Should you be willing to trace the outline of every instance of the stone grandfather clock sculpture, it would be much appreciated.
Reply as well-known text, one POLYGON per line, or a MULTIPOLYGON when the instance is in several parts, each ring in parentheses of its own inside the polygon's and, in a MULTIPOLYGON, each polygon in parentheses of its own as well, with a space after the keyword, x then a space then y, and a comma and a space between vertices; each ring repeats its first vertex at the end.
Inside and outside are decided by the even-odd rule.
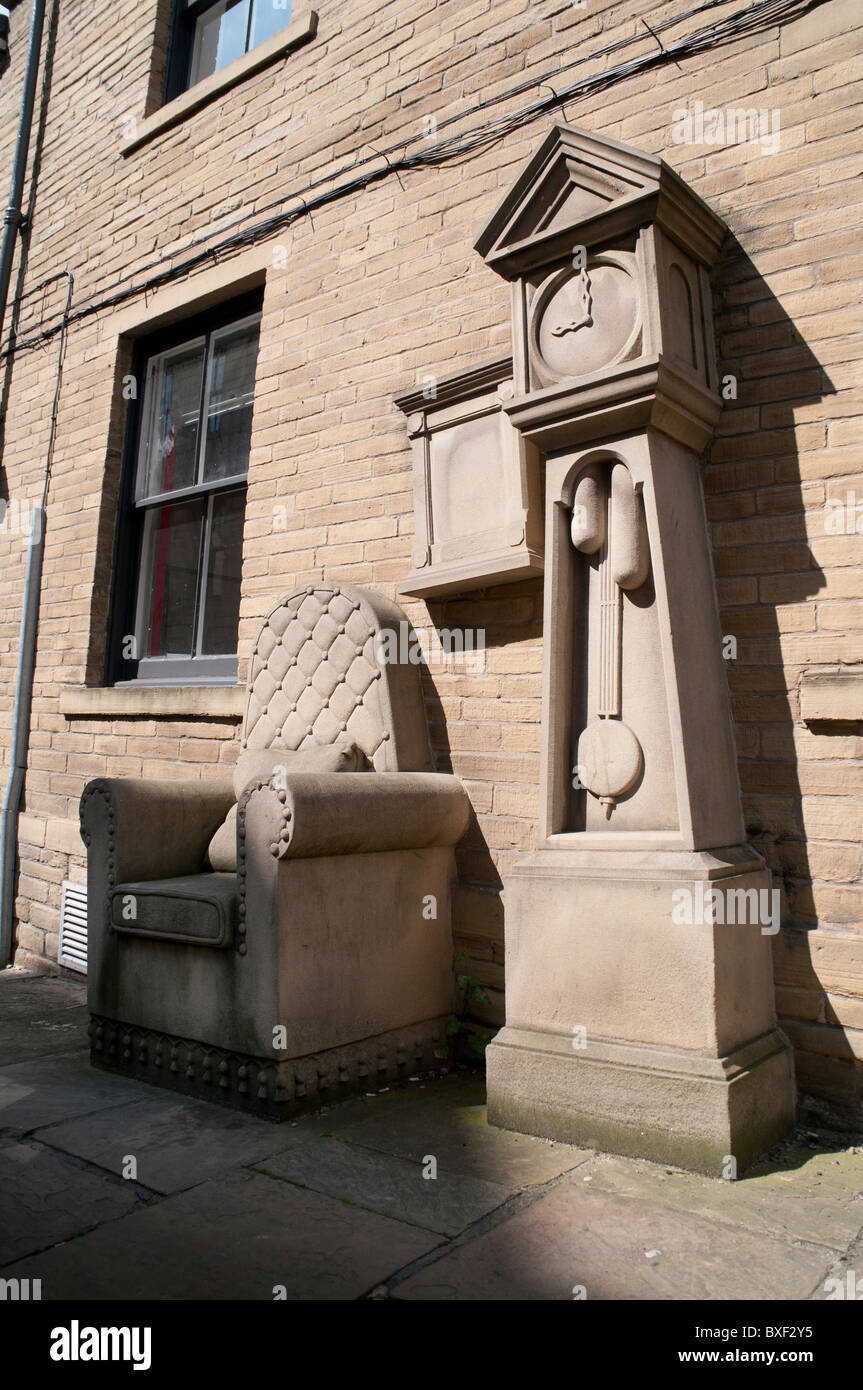
POLYGON ((489 266, 512 283, 514 392, 502 407, 526 443, 543 456, 546 498, 542 786, 538 850, 520 859, 506 882, 506 1025, 488 1048, 489 1121, 506 1128, 673 1163, 729 1177, 785 1131, 793 1120, 794 1088, 790 1048, 776 1025, 772 989, 770 872, 745 840, 720 629, 698 467, 719 413, 708 273, 724 235, 724 224, 662 160, 566 126, 556 126, 522 172, 476 244, 489 266))

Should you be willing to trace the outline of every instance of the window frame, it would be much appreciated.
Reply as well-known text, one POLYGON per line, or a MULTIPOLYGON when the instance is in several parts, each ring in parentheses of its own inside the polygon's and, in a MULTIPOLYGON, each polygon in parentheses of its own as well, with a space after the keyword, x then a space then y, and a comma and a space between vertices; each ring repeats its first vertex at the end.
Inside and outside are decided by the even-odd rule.
MULTIPOLYGON (((170 39, 168 48, 163 99, 165 104, 189 91, 207 78, 202 78, 194 83, 190 82, 190 70, 198 29, 198 20, 210 9, 214 8, 221 0, 174 0, 170 39)), ((251 43, 257 0, 249 0, 244 49, 231 62, 249 53, 259 45, 251 43)), ((287 12, 283 28, 288 28, 294 17, 294 4, 287 12)))
POLYGON ((131 658, 123 656, 124 640, 131 634, 138 636, 143 593, 141 584, 147 512, 162 505, 198 499, 203 500, 205 531, 200 544, 193 624, 196 648, 200 648, 203 630, 202 590, 206 585, 206 565, 210 547, 213 497, 239 492, 246 496, 248 473, 205 481, 171 492, 136 498, 136 480, 146 424, 145 408, 151 363, 162 354, 199 339, 205 340, 205 350, 199 424, 206 421, 207 384, 210 373, 209 344, 220 331, 261 320, 263 293, 258 289, 136 341, 130 373, 138 385, 137 395, 127 404, 120 483, 118 494, 104 672, 105 686, 187 686, 236 684, 238 653, 213 656, 202 655, 131 658))

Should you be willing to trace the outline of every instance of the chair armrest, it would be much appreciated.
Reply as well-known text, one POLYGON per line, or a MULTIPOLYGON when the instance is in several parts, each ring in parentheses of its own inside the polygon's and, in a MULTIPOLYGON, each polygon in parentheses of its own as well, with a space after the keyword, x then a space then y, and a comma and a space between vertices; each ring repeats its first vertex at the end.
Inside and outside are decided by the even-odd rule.
POLYGON ((114 883, 183 876, 201 871, 206 846, 236 800, 231 780, 204 781, 138 780, 123 778, 100 778, 88 783, 82 794, 79 811, 82 838, 91 852, 98 854, 114 883))
POLYGON ((455 845, 468 827, 469 801, 462 783, 453 775, 428 773, 367 773, 287 774, 285 790, 278 791, 266 784, 254 784, 243 792, 239 805, 240 823, 244 826, 250 800, 263 796, 271 798, 265 823, 272 838, 267 847, 276 858, 312 858, 455 845))

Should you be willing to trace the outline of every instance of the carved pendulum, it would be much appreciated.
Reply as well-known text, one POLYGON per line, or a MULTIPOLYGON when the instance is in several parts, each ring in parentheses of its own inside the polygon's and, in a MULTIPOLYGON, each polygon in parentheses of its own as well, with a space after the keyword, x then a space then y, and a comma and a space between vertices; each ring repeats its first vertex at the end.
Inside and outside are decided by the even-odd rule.
POLYGON ((599 617, 598 658, 599 684, 596 715, 580 735, 577 752, 577 771, 582 786, 599 800, 608 819, 617 801, 635 786, 643 770, 643 753, 636 735, 621 718, 621 672, 622 590, 635 590, 645 582, 650 570, 649 546, 641 496, 636 490, 626 466, 616 462, 611 470, 609 487, 606 470, 594 464, 582 474, 576 486, 572 511, 571 534, 574 547, 586 555, 599 554, 599 617))

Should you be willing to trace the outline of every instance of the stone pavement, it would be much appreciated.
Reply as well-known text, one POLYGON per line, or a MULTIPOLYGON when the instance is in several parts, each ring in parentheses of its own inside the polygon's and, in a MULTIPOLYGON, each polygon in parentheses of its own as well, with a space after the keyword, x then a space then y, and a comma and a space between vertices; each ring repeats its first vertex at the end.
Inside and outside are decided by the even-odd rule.
POLYGON ((460 1071, 435 1081, 420 1077, 280 1126, 95 1071, 88 1064, 84 986, 73 980, 0 972, 0 1276, 42 1280, 42 1299, 272 1300, 276 1289, 287 1299, 568 1300, 580 1293, 592 1300, 825 1300, 825 1280, 863 1272, 863 1149, 860 1137, 801 1131, 740 1182, 710 1180, 636 1160, 606 1156, 491 1128, 486 1124, 482 1075, 460 1071))

